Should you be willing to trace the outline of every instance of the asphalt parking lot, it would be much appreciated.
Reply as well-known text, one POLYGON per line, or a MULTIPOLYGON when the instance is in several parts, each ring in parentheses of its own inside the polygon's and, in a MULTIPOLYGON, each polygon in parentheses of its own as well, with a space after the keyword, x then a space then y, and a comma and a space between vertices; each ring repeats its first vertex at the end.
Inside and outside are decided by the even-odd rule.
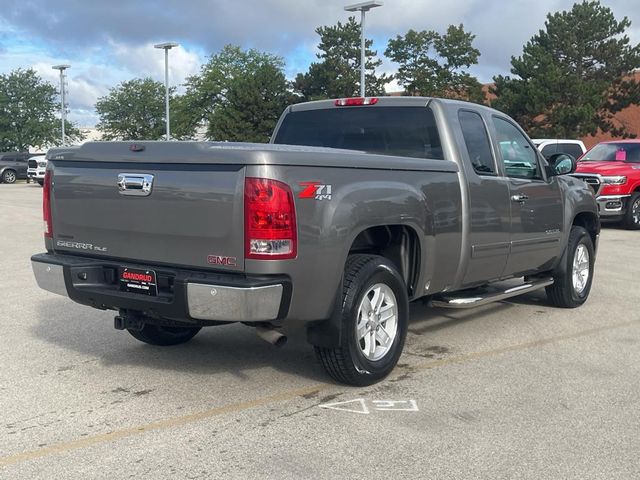
POLYGON ((635 479, 640 477, 640 298, 638 291, 640 233, 605 227, 602 233, 594 286, 588 304, 577 310, 561 310, 548 307, 542 292, 472 311, 436 310, 413 304, 407 347, 394 374, 378 385, 360 389, 334 384, 326 377, 300 329, 294 329, 288 345, 278 350, 258 338, 247 326, 225 326, 206 329, 187 345, 167 348, 148 346, 113 328, 113 312, 95 311, 36 288, 28 257, 43 250, 40 187, 34 184, 0 185, 0 328, 0 478, 153 478, 319 478, 592 479, 635 479))

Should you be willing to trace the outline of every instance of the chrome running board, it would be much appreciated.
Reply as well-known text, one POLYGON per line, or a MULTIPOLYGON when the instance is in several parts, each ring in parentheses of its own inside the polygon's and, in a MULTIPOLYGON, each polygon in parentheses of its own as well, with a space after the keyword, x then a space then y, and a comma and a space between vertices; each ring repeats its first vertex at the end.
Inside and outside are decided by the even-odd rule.
POLYGON ((507 299, 513 297, 532 292, 553 284, 554 282, 553 278, 548 277, 539 279, 501 291, 482 295, 460 296, 448 295, 439 297, 432 299, 429 303, 432 307, 463 309, 472 308, 507 299))

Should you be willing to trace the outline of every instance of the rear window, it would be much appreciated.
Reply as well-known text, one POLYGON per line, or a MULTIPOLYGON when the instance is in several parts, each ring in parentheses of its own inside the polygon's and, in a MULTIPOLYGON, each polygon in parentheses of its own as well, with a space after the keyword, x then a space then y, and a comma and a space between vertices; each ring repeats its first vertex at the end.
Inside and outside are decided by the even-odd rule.
POLYGON ((584 153, 580 145, 576 144, 566 143, 558 143, 558 153, 564 153, 568 154, 572 156, 576 159, 580 157, 584 153))
POLYGON ((541 151, 542 155, 546 158, 548 159, 549 157, 557 152, 557 144, 549 144, 544 147, 541 151))
POLYGON ((301 145, 336 148, 363 151, 370 153, 433 159, 444 159, 443 152, 433 113, 428 107, 368 107, 337 107, 333 109, 310 110, 290 113, 285 117, 277 133, 274 143, 278 144, 301 145))

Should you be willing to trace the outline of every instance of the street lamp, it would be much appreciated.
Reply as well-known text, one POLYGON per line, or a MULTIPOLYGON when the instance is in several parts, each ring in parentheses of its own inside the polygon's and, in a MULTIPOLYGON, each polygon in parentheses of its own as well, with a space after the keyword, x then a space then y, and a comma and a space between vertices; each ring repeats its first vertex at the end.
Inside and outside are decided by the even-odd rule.
POLYGON ((164 49, 165 53, 165 85, 166 115, 166 141, 170 141, 170 124, 169 101, 169 88, 168 65, 168 53, 171 48, 179 46, 179 44, 174 42, 166 42, 164 43, 157 44, 153 46, 158 49, 164 49))
POLYGON ((66 145, 65 144, 65 132, 66 110, 66 103, 65 80, 65 76, 64 71, 71 66, 67 64, 58 65, 52 66, 52 70, 53 69, 59 70, 60 74, 60 84, 61 106, 61 134, 62 146, 66 145))
POLYGON ((361 70, 360 93, 360 97, 365 97, 365 56, 366 51, 365 44, 365 13, 373 8, 382 6, 384 1, 372 0, 350 5, 343 8, 345 11, 352 12, 361 11, 361 70))

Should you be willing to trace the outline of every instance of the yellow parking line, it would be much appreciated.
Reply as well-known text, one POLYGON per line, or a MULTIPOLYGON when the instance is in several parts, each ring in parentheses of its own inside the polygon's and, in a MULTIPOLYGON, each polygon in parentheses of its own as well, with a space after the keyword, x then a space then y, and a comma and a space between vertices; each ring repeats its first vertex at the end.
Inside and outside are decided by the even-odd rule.
MULTIPOLYGON (((234 413, 266 405, 272 403, 284 401, 312 393, 339 388, 335 385, 322 383, 304 388, 285 391, 272 395, 248 401, 209 409, 181 416, 167 418, 162 420, 70 441, 64 442, 34 450, 7 456, 0 458, 0 467, 11 465, 51 455, 89 447, 94 445, 113 441, 147 432, 177 427, 229 413, 234 413)), ((635 320, 581 331, 576 333, 547 338, 491 350, 450 357, 440 360, 430 361, 410 366, 412 370, 425 370, 458 363, 489 357, 586 336, 605 331, 638 324, 640 320, 635 320)))
POLYGON ((151 423, 136 426, 65 442, 34 450, 0 458, 0 467, 14 464, 50 455, 88 447, 93 445, 112 441, 142 433, 184 425, 224 414, 237 412, 265 405, 270 403, 287 400, 322 390, 330 386, 329 384, 320 384, 309 387, 282 392, 277 394, 240 403, 226 405, 176 417, 171 417, 151 423))

